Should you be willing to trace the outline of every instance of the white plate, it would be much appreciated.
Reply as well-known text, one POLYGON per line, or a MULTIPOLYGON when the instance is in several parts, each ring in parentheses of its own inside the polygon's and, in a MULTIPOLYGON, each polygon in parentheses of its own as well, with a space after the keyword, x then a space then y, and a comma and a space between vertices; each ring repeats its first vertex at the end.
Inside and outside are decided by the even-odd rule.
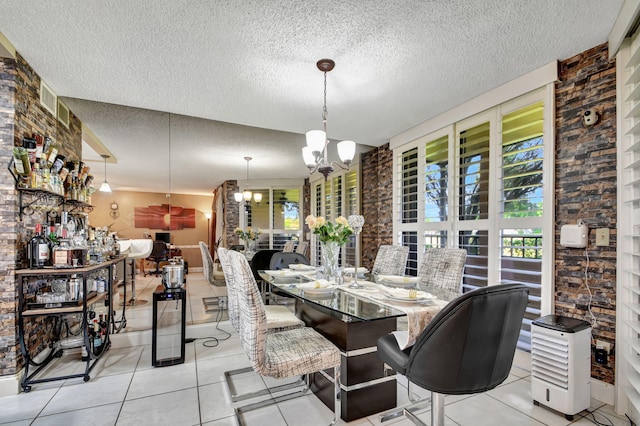
POLYGON ((295 271, 293 271, 286 269, 282 269, 284 270, 265 270, 264 272, 269 275, 273 277, 293 277, 298 275, 299 273, 295 271))
POLYGON ((297 263, 299 264, 292 264, 288 265, 289 269, 297 271, 315 271, 315 266, 302 264, 297 263))
POLYGON ((318 295, 325 294, 332 292, 336 285, 325 280, 317 280, 315 281, 306 283, 298 284, 297 287, 302 290, 303 290, 305 294, 314 294, 318 295))
POLYGON ((401 292, 397 290, 393 292, 385 291, 383 289, 383 294, 387 297, 392 300, 407 302, 417 302, 435 299, 436 297, 429 293, 421 291, 418 291, 417 296, 412 298, 408 296, 408 290, 404 292, 401 292))

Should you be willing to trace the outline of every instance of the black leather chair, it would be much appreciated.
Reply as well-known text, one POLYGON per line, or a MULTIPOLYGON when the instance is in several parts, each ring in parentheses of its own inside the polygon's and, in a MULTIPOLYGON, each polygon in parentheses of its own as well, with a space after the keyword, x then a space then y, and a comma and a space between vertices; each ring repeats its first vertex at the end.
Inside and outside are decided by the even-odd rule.
POLYGON ((147 259, 156 263, 155 271, 145 272, 145 276, 153 274, 157 276, 163 272, 159 268, 160 262, 169 260, 169 249, 166 243, 163 241, 156 240, 153 244, 153 248, 151 253, 147 259))
MULTIPOLYGON (((526 286, 517 284, 506 284, 482 288, 466 293, 452 301, 437 314, 417 339, 412 347, 401 350, 394 335, 390 334, 382 337, 377 341, 378 357, 398 373, 406 376, 408 381, 432 392, 431 403, 431 426, 444 425, 444 395, 449 394, 467 394, 480 393, 494 388, 505 380, 510 372, 523 318, 528 301, 528 290, 526 286)), ((381 415, 383 421, 403 414, 416 424, 425 425, 413 412, 423 408, 426 404, 422 403, 401 409, 395 413, 381 415)))
POLYGON ((265 249, 267 250, 260 250, 255 253, 250 262, 250 266, 253 273, 255 279, 261 291, 262 296, 265 303, 268 301, 266 291, 266 284, 262 278, 258 273, 259 270, 266 270, 270 269, 270 263, 271 259, 274 254, 279 253, 279 250, 265 249))
POLYGON ((307 257, 299 253, 291 252, 279 252, 272 255, 269 270, 277 270, 286 269, 291 264, 302 264, 309 265, 309 261, 307 257))

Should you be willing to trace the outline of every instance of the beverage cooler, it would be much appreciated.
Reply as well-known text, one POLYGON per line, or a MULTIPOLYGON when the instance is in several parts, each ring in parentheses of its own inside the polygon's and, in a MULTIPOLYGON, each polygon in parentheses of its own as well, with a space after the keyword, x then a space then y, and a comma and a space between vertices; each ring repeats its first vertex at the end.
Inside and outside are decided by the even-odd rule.
POLYGON ((174 365, 184 363, 185 357, 185 334, 186 312, 186 289, 184 285, 184 271, 182 263, 172 262, 171 264, 163 267, 162 276, 162 284, 157 287, 153 294, 152 356, 152 366, 159 367, 174 365))

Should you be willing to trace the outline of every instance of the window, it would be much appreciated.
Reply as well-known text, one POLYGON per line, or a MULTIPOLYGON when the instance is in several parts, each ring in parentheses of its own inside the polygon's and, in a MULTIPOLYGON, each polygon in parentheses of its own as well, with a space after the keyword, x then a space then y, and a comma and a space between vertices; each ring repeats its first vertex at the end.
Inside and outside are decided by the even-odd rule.
MULTIPOLYGON (((329 220, 333 221, 339 216, 347 217, 353 214, 358 214, 359 210, 359 199, 358 195, 359 179, 359 170, 350 169, 352 170, 335 172, 324 182, 324 179, 311 182, 311 192, 313 196, 311 211, 314 216, 322 216, 329 220)), ((347 257, 344 259, 340 258, 340 265, 346 264, 353 265, 355 260, 355 237, 352 237, 350 241, 346 244, 342 255, 347 257)), ((311 247, 312 247, 310 259, 317 265, 321 265, 321 260, 320 243, 312 233, 311 238, 311 247)))
POLYGON ((301 235, 301 187, 293 187, 275 186, 266 188, 257 188, 253 191, 262 193, 262 199, 259 203, 252 200, 244 203, 244 214, 240 227, 250 227, 260 229, 261 234, 257 242, 257 249, 282 249, 285 243, 290 240, 299 240, 301 235))
POLYGON ((453 124, 394 149, 396 169, 394 184, 397 200, 394 215, 394 232, 397 237, 396 243, 408 246, 410 250, 407 274, 417 275, 425 248, 459 247, 468 251, 462 285, 464 291, 501 283, 521 283, 530 287, 530 302, 522 328, 520 347, 528 349, 531 320, 540 316, 542 311, 542 286, 545 270, 551 286, 553 260, 547 256, 543 246, 553 243, 553 218, 550 209, 545 210, 545 201, 552 206, 552 187, 545 192, 545 180, 552 182, 553 170, 553 146, 545 132, 545 112, 550 118, 552 102, 544 102, 545 96, 552 96, 552 91, 543 88, 453 124))

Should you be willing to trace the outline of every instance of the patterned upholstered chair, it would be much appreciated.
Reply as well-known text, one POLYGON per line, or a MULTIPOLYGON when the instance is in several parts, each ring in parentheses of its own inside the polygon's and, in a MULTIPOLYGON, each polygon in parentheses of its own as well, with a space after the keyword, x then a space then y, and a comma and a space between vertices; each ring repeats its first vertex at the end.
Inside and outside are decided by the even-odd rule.
MULTIPOLYGON (((233 272, 229 259, 230 250, 220 247, 218 250, 218 256, 220 260, 227 285, 229 319, 235 329, 240 333, 240 328, 238 306, 238 288, 237 281, 238 277, 233 272)), ((263 308, 265 308, 267 323, 267 329, 273 331, 281 331, 289 329, 303 327, 304 323, 298 318, 286 306, 268 305, 263 308)))
POLYGON ((294 250, 295 245, 295 241, 291 240, 287 240, 289 241, 286 241, 283 247, 283 252, 293 252, 294 250))
POLYGON ((376 256, 372 270, 372 275, 404 275, 409 251, 409 247, 396 245, 381 245, 376 256))
POLYGON ((215 265, 208 247, 206 243, 200 240, 199 244, 201 252, 203 264, 203 273, 209 284, 215 286, 221 286, 224 284, 216 281, 214 276, 215 270, 215 265))
MULTIPOLYGON (((238 289, 236 283, 237 276, 233 272, 229 259, 229 250, 220 247, 217 251, 220 260, 227 284, 228 302, 228 314, 231 323, 238 333, 240 333, 240 327, 238 297, 238 289)), ((304 322, 299 319, 285 306, 270 305, 264 306, 267 323, 267 332, 275 332, 304 327, 304 322)), ((233 377, 248 373, 253 371, 252 366, 223 372, 233 402, 249 399, 268 394, 276 390, 280 391, 295 388, 304 385, 304 380, 297 381, 275 388, 263 389, 258 391, 241 394, 238 392, 233 384, 233 377)))
MULTIPOLYGON (((280 379, 309 374, 331 368, 334 374, 334 418, 331 424, 335 424, 340 417, 341 409, 340 396, 340 370, 341 358, 339 349, 313 329, 306 327, 277 332, 268 332, 265 307, 246 258, 240 253, 228 252, 228 258, 238 295, 240 341, 250 361, 254 371, 262 376, 280 379)), ((234 409, 240 425, 242 413, 271 404, 275 400, 269 399, 234 409)), ((279 396, 278 401, 304 395, 308 391, 306 387, 300 391, 284 396, 279 396)))
POLYGON ((462 278, 467 254, 464 249, 442 248, 430 248, 425 251, 423 260, 418 272, 419 279, 418 286, 421 290, 433 293, 437 296, 451 300, 461 294, 462 278))
POLYGON ((308 254, 309 242, 307 241, 300 241, 296 247, 295 252, 301 254, 306 257, 308 258, 308 254))

